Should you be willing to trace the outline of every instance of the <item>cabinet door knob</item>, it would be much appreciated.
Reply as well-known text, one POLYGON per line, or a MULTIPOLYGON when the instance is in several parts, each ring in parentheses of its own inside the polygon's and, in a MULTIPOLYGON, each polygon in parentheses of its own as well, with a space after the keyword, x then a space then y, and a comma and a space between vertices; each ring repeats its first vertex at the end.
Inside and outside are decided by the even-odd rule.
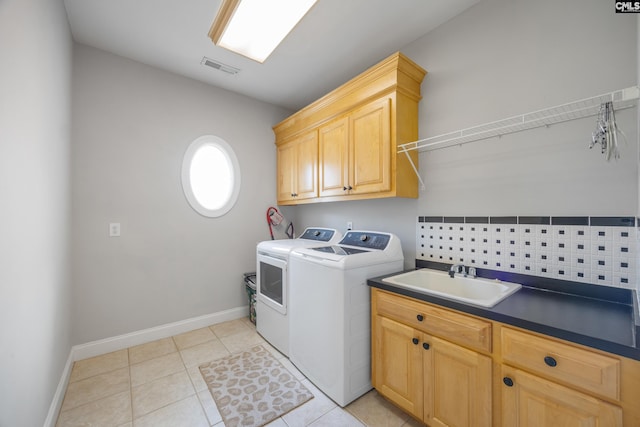
POLYGON ((343 186, 343 191, 346 191, 348 188, 345 186, 343 186))
POLYGON ((553 367, 557 366, 557 362, 554 358, 550 356, 546 356, 544 359, 544 361, 548 366, 553 367))
POLYGON ((419 314, 416 316, 418 321, 422 322, 424 320, 424 316, 420 314, 419 314))
POLYGON ((425 350, 429 350, 430 346, 429 344, 425 342, 424 344, 423 342, 423 347, 425 350))
POLYGON ((414 345, 417 345, 419 343, 419 339, 417 338, 413 338, 412 341, 414 345))
POLYGON ((512 387, 514 384, 513 380, 509 377, 504 377, 503 380, 504 384, 509 387, 512 387))
POLYGON ((348 190, 352 190, 353 188, 353 187, 349 185, 348 188, 348 190))

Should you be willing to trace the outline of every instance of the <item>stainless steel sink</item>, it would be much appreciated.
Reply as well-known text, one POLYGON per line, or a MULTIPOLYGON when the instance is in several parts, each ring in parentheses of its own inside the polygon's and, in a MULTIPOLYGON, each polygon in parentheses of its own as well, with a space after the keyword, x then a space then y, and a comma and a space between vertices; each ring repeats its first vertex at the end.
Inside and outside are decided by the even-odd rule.
POLYGON ((400 287, 418 292, 437 296, 483 307, 492 307, 521 288, 521 284, 478 278, 466 277, 459 275, 451 278, 447 272, 428 269, 420 269, 386 278, 381 281, 400 287))

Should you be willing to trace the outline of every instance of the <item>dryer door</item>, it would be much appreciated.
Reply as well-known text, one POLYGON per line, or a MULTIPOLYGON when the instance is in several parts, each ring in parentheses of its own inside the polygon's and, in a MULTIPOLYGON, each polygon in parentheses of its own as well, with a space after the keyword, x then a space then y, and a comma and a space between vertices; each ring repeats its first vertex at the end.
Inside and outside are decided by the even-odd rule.
POLYGON ((263 253, 258 253, 257 258, 258 263, 257 274, 257 299, 281 313, 286 315, 287 309, 287 262, 281 259, 272 257, 263 253))

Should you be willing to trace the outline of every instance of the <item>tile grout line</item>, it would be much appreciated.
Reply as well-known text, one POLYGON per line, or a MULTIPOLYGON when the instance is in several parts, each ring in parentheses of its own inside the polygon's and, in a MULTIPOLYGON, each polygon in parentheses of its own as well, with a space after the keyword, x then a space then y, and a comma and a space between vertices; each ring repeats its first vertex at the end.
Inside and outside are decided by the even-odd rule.
MULTIPOLYGON (((189 374, 189 368, 186 364, 179 350, 178 350, 179 356, 180 354, 180 359, 191 384, 195 393, 196 398, 204 415, 208 425, 212 427, 211 421, 209 418, 202 402, 199 395, 199 391, 197 390, 196 385, 193 378, 189 374)), ((174 343, 176 346, 177 349, 177 344, 174 339, 174 343)), ((215 332, 211 331, 215 336, 215 332)), ((198 373, 199 371, 199 367, 198 365, 198 373)), ((208 392, 208 387, 207 390, 208 392)), ((214 403, 215 405, 215 400, 214 403)))
POLYGON ((132 384, 131 367, 130 348, 132 347, 129 347, 125 350, 127 350, 127 358, 129 373, 129 380, 130 402, 130 407, 131 423, 132 427, 134 426, 133 407, 133 388, 132 384))
MULTIPOLYGON (((125 391, 115 392, 102 396, 93 400, 88 401, 79 405, 63 410, 62 408, 67 397, 67 393, 69 385, 73 384, 93 378, 102 375, 106 375, 125 368, 124 365, 123 367, 119 367, 84 378, 70 382, 65 390, 65 394, 58 417, 59 418, 62 413, 71 411, 96 402, 100 400, 106 399, 112 397, 116 395, 124 392, 125 391)), ((71 371, 73 373, 73 367, 71 371)), ((128 376, 130 377, 130 371, 128 376)), ((76 361, 73 365, 75 366, 76 361)), ((130 383, 130 378, 129 379, 129 385, 130 383)), ((128 358, 128 351, 127 356, 128 358)))
MULTIPOLYGON (((132 411, 132 427, 135 420, 146 416, 174 404, 185 400, 193 396, 197 398, 200 405, 207 419, 207 423, 210 424, 200 400, 197 395, 198 393, 192 379, 188 373, 188 369, 181 355, 176 342, 173 335, 171 338, 176 348, 176 351, 180 357, 181 362, 183 366, 191 384, 194 393, 176 401, 167 404, 157 408, 147 413, 135 418, 133 416, 133 388, 131 380, 130 383, 131 389, 132 411)), ((159 358, 172 353, 168 353, 164 355, 151 358, 138 363, 138 364, 142 363, 159 358)), ((176 374, 172 373, 164 376, 164 377, 176 374)), ((140 384, 141 385, 146 384, 150 381, 146 383, 140 384)), ((151 381, 154 381, 159 378, 157 378, 151 381)))

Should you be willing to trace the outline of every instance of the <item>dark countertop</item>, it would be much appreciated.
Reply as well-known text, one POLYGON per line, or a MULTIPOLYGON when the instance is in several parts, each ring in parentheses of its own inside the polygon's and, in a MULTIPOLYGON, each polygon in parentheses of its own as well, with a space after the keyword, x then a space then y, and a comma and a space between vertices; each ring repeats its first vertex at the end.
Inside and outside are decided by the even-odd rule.
POLYGON ((523 288, 491 308, 480 307, 402 288, 382 281, 383 278, 393 276, 399 272, 368 280, 368 285, 374 287, 457 310, 463 312, 558 338, 634 359, 640 360, 640 348, 638 348, 638 335, 640 331, 636 296, 633 290, 616 288, 610 297, 605 293, 599 292, 605 287, 597 286, 595 295, 588 287, 598 285, 586 285, 574 286, 575 293, 567 293, 566 281, 554 287, 554 280, 545 280, 543 286, 536 286, 529 280, 507 280, 516 283, 523 283, 523 288), (579 293, 583 288, 587 292, 579 293))

